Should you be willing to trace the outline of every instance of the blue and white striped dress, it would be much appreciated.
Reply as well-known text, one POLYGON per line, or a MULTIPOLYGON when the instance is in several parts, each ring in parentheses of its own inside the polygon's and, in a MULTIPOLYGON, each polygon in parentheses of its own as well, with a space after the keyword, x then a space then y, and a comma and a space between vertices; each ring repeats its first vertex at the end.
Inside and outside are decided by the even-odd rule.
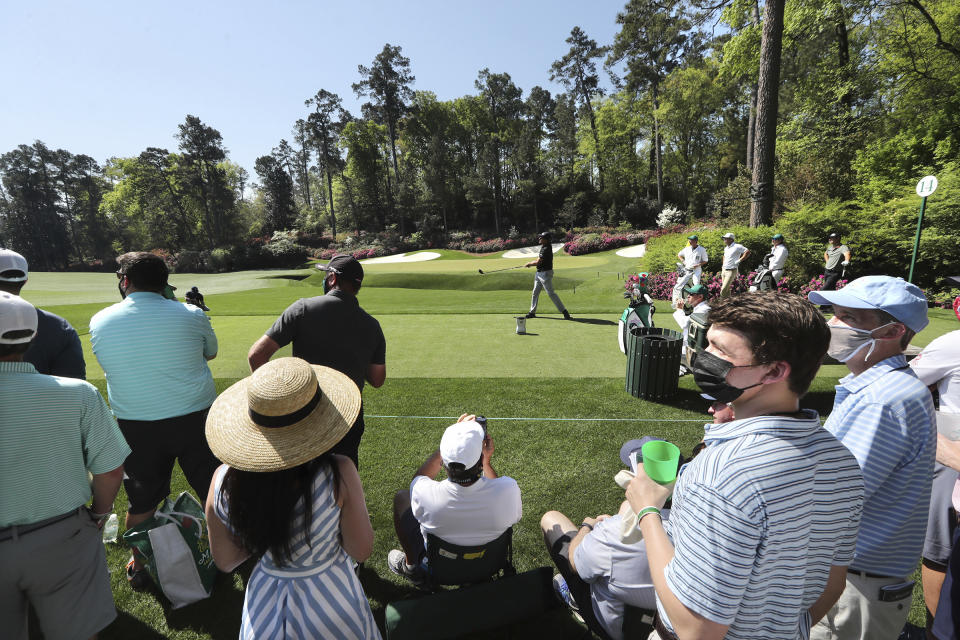
MULTIPOLYGON (((335 503, 332 474, 328 467, 317 473, 314 483, 312 517, 310 534, 311 548, 303 536, 299 536, 293 547, 291 563, 279 568, 269 552, 262 557, 252 573, 247 585, 240 636, 244 640, 267 640, 328 638, 347 639, 381 639, 363 588, 353 568, 353 563, 339 542, 340 509, 335 503)), ((223 465, 216 474, 216 514, 227 523, 226 503, 221 491, 222 480, 226 469, 223 465)), ((302 522, 302 502, 296 509, 295 521, 302 522)))

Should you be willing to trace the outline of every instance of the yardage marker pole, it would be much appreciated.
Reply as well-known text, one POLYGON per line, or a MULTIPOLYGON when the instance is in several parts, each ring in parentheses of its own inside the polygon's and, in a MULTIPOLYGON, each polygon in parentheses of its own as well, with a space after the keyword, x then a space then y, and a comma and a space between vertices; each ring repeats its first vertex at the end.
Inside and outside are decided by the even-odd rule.
POLYGON ((913 276, 919 245, 921 235, 922 225, 927 197, 935 191, 938 185, 937 177, 933 176, 926 176, 917 183, 916 190, 917 194, 922 197, 921 205, 919 213, 917 228, 910 267, 907 281, 912 283, 913 276))

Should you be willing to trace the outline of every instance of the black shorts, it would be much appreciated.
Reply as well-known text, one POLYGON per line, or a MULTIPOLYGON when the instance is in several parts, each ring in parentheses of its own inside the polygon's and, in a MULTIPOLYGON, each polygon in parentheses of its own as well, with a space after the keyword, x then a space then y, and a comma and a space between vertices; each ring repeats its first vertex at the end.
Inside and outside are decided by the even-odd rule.
POLYGON ((205 424, 208 408, 194 413, 156 421, 145 421, 118 419, 119 427, 132 451, 124 463, 124 485, 128 498, 128 509, 131 514, 141 514, 157 508, 160 502, 170 494, 170 483, 174 462, 177 461, 201 503, 205 502, 210 483, 214 472, 220 463, 212 453, 205 438, 205 424))

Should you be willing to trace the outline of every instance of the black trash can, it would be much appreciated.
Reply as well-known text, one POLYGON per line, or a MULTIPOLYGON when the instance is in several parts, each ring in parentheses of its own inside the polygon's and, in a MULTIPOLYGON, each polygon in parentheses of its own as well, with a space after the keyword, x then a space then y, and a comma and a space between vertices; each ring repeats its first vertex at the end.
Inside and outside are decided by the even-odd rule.
POLYGON ((630 329, 628 340, 628 349, 625 388, 628 393, 642 399, 659 401, 673 396, 676 392, 678 385, 682 341, 680 332, 666 328, 637 326, 630 329))

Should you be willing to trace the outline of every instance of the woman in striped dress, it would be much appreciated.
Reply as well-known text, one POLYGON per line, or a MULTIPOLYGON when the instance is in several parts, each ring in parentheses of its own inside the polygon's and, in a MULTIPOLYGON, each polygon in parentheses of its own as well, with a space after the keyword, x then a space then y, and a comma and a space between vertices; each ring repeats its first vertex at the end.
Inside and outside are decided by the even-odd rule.
POLYGON ((327 367, 313 366, 298 358, 281 358, 268 363, 220 395, 208 414, 206 432, 212 451, 225 463, 214 475, 206 507, 211 549, 218 567, 229 572, 251 555, 260 558, 247 584, 240 638, 263 640, 294 638, 381 638, 352 561, 364 561, 372 551, 373 535, 359 476, 350 459, 327 452, 351 427, 359 409, 359 391, 349 378, 327 367))

